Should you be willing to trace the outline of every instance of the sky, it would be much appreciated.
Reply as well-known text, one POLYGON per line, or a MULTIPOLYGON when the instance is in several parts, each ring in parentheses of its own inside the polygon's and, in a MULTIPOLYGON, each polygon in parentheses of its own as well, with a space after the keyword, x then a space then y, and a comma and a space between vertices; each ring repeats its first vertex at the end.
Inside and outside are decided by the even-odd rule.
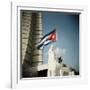
MULTIPOLYGON (((42 15, 42 19, 43 31, 43 35, 47 34, 48 33, 54 29, 56 28, 56 30, 58 38, 56 42, 54 42, 54 47, 55 45, 56 50, 61 57, 62 55, 63 61, 63 63, 70 67, 71 67, 77 70, 78 72, 79 68, 79 14, 71 13, 55 12, 43 12, 42 15)), ((48 61, 48 50, 51 44, 50 44, 44 47, 44 58, 43 56, 44 63, 47 63, 48 61)))

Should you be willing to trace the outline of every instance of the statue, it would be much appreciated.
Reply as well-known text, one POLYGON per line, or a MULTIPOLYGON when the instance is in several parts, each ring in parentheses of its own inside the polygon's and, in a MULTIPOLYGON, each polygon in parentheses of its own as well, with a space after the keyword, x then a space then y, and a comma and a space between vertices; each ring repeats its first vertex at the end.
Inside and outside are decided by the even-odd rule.
POLYGON ((57 57, 57 53, 55 52, 55 48, 53 44, 51 44, 51 45, 48 52, 48 76, 58 76, 62 75, 61 70, 61 66, 60 65, 62 61, 62 58, 61 57, 57 57))
POLYGON ((55 63, 55 58, 56 60, 54 50, 54 45, 52 43, 51 45, 48 52, 48 76, 55 76, 56 73, 55 72, 56 67, 55 69, 56 66, 55 63))

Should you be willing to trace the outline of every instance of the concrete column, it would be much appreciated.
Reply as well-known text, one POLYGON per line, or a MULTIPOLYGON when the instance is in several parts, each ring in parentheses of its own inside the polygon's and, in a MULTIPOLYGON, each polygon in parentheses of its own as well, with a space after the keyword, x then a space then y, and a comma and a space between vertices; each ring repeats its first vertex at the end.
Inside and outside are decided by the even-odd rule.
POLYGON ((36 46, 36 44, 40 42, 41 38, 43 37, 42 26, 42 13, 40 12, 36 13, 32 13, 32 32, 33 36, 31 37, 33 38, 32 45, 33 46, 32 49, 32 66, 37 66, 42 64, 43 63, 43 59, 42 56, 43 58, 42 51, 43 50, 38 50, 36 46))
POLYGON ((74 72, 75 71, 71 71, 70 70, 69 75, 73 76, 74 74, 75 76, 74 72))

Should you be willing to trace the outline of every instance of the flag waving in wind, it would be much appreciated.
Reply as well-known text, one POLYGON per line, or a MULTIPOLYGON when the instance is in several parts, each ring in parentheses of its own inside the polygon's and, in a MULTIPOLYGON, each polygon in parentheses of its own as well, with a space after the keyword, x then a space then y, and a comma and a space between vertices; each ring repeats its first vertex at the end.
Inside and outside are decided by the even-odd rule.
POLYGON ((56 29, 54 29, 54 30, 44 36, 41 40, 37 45, 38 50, 39 49, 43 49, 44 47, 45 46, 51 43, 56 41, 57 37, 56 36, 56 29))

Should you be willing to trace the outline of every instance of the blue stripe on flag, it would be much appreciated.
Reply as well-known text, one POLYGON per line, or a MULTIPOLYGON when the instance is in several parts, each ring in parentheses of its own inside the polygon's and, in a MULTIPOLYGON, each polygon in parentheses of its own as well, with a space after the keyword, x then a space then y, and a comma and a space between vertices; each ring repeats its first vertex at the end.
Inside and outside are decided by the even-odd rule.
POLYGON ((52 33, 56 32, 56 29, 54 29, 54 30, 44 36, 41 40, 42 40, 46 37, 50 35, 52 33))
POLYGON ((38 49, 43 49, 44 47, 45 46, 51 43, 52 41, 53 40, 48 40, 49 36, 53 33, 57 31, 56 30, 55 28, 54 30, 44 36, 38 44, 36 45, 38 49))

